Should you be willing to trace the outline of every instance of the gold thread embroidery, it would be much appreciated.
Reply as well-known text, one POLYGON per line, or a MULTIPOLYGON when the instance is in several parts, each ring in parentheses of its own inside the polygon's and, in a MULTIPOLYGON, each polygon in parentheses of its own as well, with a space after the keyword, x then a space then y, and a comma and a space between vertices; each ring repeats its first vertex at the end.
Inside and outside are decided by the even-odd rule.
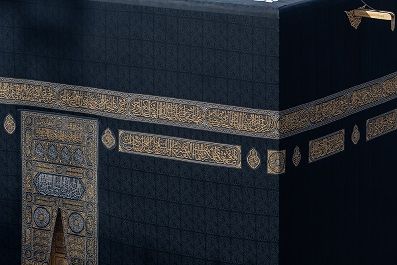
POLYGON ((378 79, 327 97, 283 111, 262 110, 215 104, 202 102, 118 92, 100 89, 18 79, 0 78, 0 102, 6 104, 15 104, 40 107, 91 114, 126 120, 161 124, 233 134, 272 139, 279 139, 321 126, 378 104, 397 98, 397 72, 378 79))
POLYGON ((345 130, 344 129, 317 139, 313 140, 309 142, 309 163, 314 162, 333 155, 338 153, 344 151, 345 145, 345 130))
POLYGON ((301 154, 300 149, 297 145, 294 149, 292 160, 295 167, 299 166, 299 165, 301 161, 301 154))
POLYGON ((97 146, 98 142, 97 121, 69 116, 22 111, 21 119, 22 135, 22 174, 23 178, 22 185, 22 214, 26 219, 22 224, 22 248, 21 257, 23 265, 34 264, 49 264, 52 239, 56 219, 59 209, 62 217, 65 234, 66 251, 68 264, 97 264, 97 188, 96 184, 97 178, 97 161, 98 155, 97 146), (90 226, 89 232, 87 227, 88 221, 90 226), (85 205, 92 205, 89 209, 85 205))
POLYGON ((10 114, 9 114, 5 117, 4 122, 4 128, 7 133, 11 135, 12 134, 15 132, 16 128, 16 124, 14 119, 12 115, 10 114))
POLYGON ((375 117, 368 120, 366 125, 367 129, 366 136, 367 141, 369 141, 378 137, 384 135, 393 131, 397 129, 397 111, 393 109, 393 111, 388 112, 375 117))
POLYGON ((112 149, 114 148, 116 144, 116 140, 114 135, 110 128, 107 128, 103 133, 101 139, 104 146, 108 149, 112 149))
POLYGON ((281 174, 285 173, 286 167, 286 151, 284 150, 280 151, 276 150, 268 150, 267 161, 267 173, 270 174, 281 174))
POLYGON ((357 145, 361 137, 361 134, 357 125, 355 125, 352 132, 351 139, 353 143, 354 144, 357 145))
POLYGON ((241 168, 241 148, 240 146, 206 142, 180 138, 126 131, 120 130, 119 133, 119 150, 120 152, 151 156, 196 163, 236 168, 241 168))
POLYGON ((346 14, 352 27, 355 29, 359 29, 358 28, 361 23, 362 19, 362 17, 356 16, 354 14, 354 10, 350 10, 352 11, 345 11, 346 14))
POLYGON ((245 112, 244 111, 228 110, 216 108, 212 108, 207 110, 206 115, 206 120, 208 124, 212 127, 217 128, 223 128, 230 129, 243 132, 252 132, 264 134, 265 133, 271 133, 275 131, 275 128, 279 128, 279 124, 278 120, 271 116, 267 115, 245 112))
POLYGON ((118 114, 122 114, 126 115, 128 112, 128 99, 121 96, 112 95, 106 92, 102 93, 95 91, 78 91, 70 89, 66 89, 58 91, 59 104, 70 107, 76 108, 87 109, 107 113, 118 114))
POLYGON ((249 152, 247 156, 247 162, 250 167, 251 168, 255 170, 260 166, 261 162, 261 160, 258 153, 255 148, 252 148, 249 152))
POLYGON ((130 110, 132 115, 136 117, 148 118, 153 119, 163 120, 173 122, 180 122, 190 124, 198 125, 203 123, 205 118, 204 110, 199 106, 195 106, 190 104, 186 104, 170 102, 158 100, 154 100, 138 98, 132 98, 130 105, 130 110))
POLYGON ((380 104, 397 97, 397 76, 393 75, 389 75, 384 78, 380 79, 349 89, 319 100, 293 108, 293 109, 280 112, 280 128, 279 133, 281 137, 290 136, 303 131, 321 126, 373 106, 379 104, 380 104))

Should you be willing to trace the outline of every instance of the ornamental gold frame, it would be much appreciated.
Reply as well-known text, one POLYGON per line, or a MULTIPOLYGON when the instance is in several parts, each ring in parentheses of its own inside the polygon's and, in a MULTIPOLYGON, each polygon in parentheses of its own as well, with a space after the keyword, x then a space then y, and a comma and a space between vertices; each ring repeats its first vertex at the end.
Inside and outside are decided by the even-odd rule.
POLYGON ((49 261, 55 222, 59 210, 61 211, 68 264, 72 264, 71 259, 78 259, 87 264, 94 265, 98 264, 98 199, 97 194, 98 147, 98 121, 90 118, 36 111, 23 110, 21 114, 21 134, 22 192, 21 255, 21 265, 29 264, 46 265, 49 261), (47 174, 79 179, 85 188, 81 198, 69 198, 62 196, 49 195, 41 193, 36 187, 34 180, 40 174, 47 174), (65 162, 58 153, 57 158, 51 159, 45 156, 39 158, 33 152, 33 142, 40 144, 47 142, 53 145, 66 146, 72 146, 83 149, 83 155, 86 162, 77 166, 77 162, 65 162), (53 139, 53 135, 40 136, 36 135, 37 129, 42 128, 52 130, 59 130, 55 121, 76 128, 82 132, 78 141, 70 141, 70 137, 60 140, 62 136, 53 139), (48 214, 48 222, 42 226, 38 226, 33 215, 33 209, 43 208, 48 214), (69 221, 71 214, 76 214, 83 218, 83 229, 77 232, 72 230, 69 221), (35 253, 41 253, 40 260, 35 253), (48 126, 49 121, 55 125, 48 126))

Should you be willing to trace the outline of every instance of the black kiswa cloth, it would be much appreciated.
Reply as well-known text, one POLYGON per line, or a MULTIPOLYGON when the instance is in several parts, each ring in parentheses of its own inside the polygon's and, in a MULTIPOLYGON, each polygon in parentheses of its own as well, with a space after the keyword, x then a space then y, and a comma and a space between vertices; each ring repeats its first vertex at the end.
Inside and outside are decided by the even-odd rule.
MULTIPOLYGON (((357 30, 352 27, 345 12, 363 6, 361 0, 281 0, 272 2, 248 0, 98 0, 83 1, 57 0, 13 1, 0 1, 0 121, 9 114, 14 117, 14 135, 7 134, 7 122, 0 134, 0 209, 0 264, 20 264, 21 254, 32 263, 44 253, 40 244, 21 243, 21 223, 34 225, 32 219, 21 215, 21 202, 37 195, 21 197, 21 150, 26 147, 21 145, 21 109, 97 119, 99 124, 98 179, 98 263, 109 265, 353 265, 397 264, 396 141, 396 92, 394 85, 397 68, 397 32, 391 32, 389 21, 364 19, 357 30), (208 153, 214 162, 228 154, 221 150, 232 150, 238 160, 233 168, 220 163, 205 163, 189 151, 200 150, 205 146, 214 147, 208 153), (144 139, 130 150, 120 148, 126 139, 144 139), (111 130, 110 145, 106 145, 106 129, 111 130), (352 91, 356 92, 356 105, 352 104, 352 91), (130 132, 120 138, 120 131, 130 132), (390 98, 380 98, 390 92, 390 98)), ((397 12, 396 0, 366 0, 375 9, 397 12)), ((65 233, 72 233, 65 215, 65 233)), ((86 222, 84 233, 89 236, 86 222)))

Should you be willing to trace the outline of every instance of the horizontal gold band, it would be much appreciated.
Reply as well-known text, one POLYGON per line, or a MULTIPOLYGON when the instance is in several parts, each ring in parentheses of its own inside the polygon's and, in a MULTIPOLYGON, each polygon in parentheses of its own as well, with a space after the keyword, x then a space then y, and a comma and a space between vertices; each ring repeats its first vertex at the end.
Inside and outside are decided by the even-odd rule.
POLYGON ((268 139, 280 139, 322 126, 360 111, 391 100, 397 98, 397 72, 385 77, 357 86, 327 97, 283 111, 263 110, 178 99, 119 92, 93 88, 19 79, 0 78, 0 103, 39 107, 91 114, 125 120, 153 123, 231 134, 250 136, 268 139))

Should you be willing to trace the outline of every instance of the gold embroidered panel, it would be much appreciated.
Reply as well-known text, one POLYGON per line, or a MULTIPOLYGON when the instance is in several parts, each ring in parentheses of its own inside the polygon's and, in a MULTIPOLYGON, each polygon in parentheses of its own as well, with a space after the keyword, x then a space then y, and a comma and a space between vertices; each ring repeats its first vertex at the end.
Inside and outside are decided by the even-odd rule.
POLYGON ((268 150, 267 157, 267 173, 275 175, 282 174, 286 172, 286 150, 280 150, 282 151, 276 150, 268 150))
POLYGON ((97 264, 97 186, 98 126, 96 120, 36 112, 22 111, 21 121, 22 169, 22 255, 21 259, 23 265, 50 265, 50 258, 51 246, 57 214, 59 208, 62 218, 63 230, 65 234, 66 255, 68 264, 73 265, 97 264))
POLYGON ((378 137, 384 135, 393 131, 397 129, 397 110, 394 110, 387 113, 385 113, 375 117, 368 120, 366 125, 367 129, 366 139, 369 141, 378 137))
POLYGON ((309 162, 311 163, 338 153, 344 151, 345 145, 345 131, 344 129, 325 136, 311 141, 309 143, 309 162))
POLYGON ((120 152, 151 156, 170 159, 196 163, 235 168, 241 168, 241 146, 199 141, 188 139, 165 136, 120 130, 119 133, 119 150, 120 152))
POLYGON ((118 92, 108 90, 19 79, 0 78, 0 103, 31 106, 85 113, 126 120, 153 123, 225 133, 271 139, 279 139, 319 127, 363 110, 391 100, 397 98, 397 72, 378 79, 340 92, 321 99, 286 110, 282 111, 262 110, 179 99, 118 92))

